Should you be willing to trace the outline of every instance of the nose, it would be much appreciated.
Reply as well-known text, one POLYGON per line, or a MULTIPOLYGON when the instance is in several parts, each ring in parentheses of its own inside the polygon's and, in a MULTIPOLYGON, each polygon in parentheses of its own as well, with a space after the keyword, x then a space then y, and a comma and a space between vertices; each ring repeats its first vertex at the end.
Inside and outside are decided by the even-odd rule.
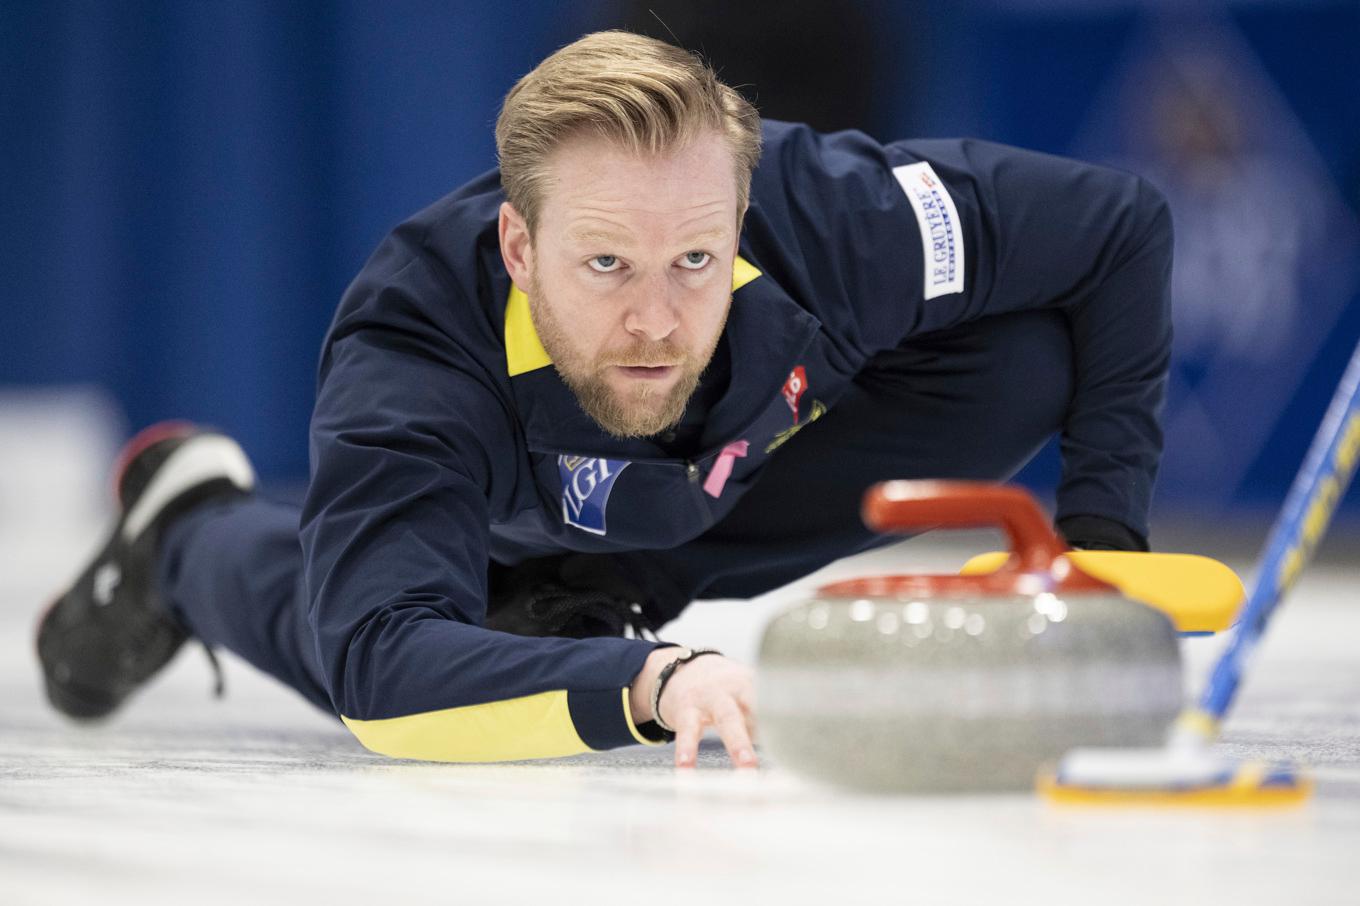
POLYGON ((650 277, 644 281, 636 281, 635 295, 630 299, 624 321, 624 327, 629 333, 653 341, 659 341, 671 335, 679 325, 678 308, 671 297, 672 289, 667 278, 663 275, 650 277))

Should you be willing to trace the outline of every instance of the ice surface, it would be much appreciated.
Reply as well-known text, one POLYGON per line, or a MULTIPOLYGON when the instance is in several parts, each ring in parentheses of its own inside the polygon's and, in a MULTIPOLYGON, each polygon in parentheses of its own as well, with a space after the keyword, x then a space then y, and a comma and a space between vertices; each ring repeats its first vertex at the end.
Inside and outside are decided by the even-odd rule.
MULTIPOLYGON (((1360 847, 1360 566, 1311 568, 1266 638, 1226 735, 1225 754, 1309 763, 1319 786, 1312 804, 1291 812, 1073 811, 1048 806, 1032 795, 879 799, 817 788, 768 763, 760 771, 733 773, 716 741, 705 744, 697 771, 675 773, 670 748, 637 748, 536 764, 454 766, 391 761, 365 752, 339 724, 227 655, 228 698, 215 702, 205 658, 190 647, 114 720, 98 728, 73 727, 51 711, 42 698, 31 640, 39 608, 97 544, 102 530, 89 505, 103 490, 110 439, 99 418, 79 415, 47 432, 42 457, 18 460, 17 431, 5 433, 7 464, 34 461, 62 474, 0 484, 0 713, 0 904, 27 904, 500 903, 906 903, 939 904, 1360 903, 1354 855, 1360 847), (29 502, 63 504, 30 519, 29 502)), ((822 576, 755 602, 700 602, 664 633, 680 643, 714 645, 736 657, 753 660, 761 626, 772 613, 822 576)), ((969 554, 992 548, 995 537, 956 533, 947 544, 928 537, 830 570, 830 574, 957 569, 969 554)), ((1185 641, 1188 682, 1198 684, 1220 640, 1185 641)), ((11 429, 28 410, 9 405, 0 420, 11 429)), ((1212 538, 1180 547, 1215 555, 1212 538)))
MULTIPOLYGON (((1355 903, 1354 854, 1360 847, 1360 612, 1353 603, 1360 572, 1320 566, 1307 574, 1264 644, 1225 741, 1228 754, 1298 760, 1311 765, 1319 787, 1313 803, 1293 812, 1072 811, 1044 804, 1032 796, 872 798, 816 788, 769 764, 757 772, 732 772, 717 742, 706 743, 697 771, 676 774, 669 749, 638 748, 537 764, 454 766, 390 761, 363 751, 343 728, 237 660, 227 657, 228 699, 213 701, 206 662, 191 647, 116 719, 96 730, 70 726, 49 710, 41 696, 30 637, 39 604, 89 546, 71 538, 64 556, 0 578, 0 900, 8 904, 100 903, 495 902, 702 902, 1139 903, 1355 903)), ((749 659, 764 618, 798 591, 791 589, 754 602, 701 602, 668 633, 685 643, 712 643, 749 659)), ((969 552, 925 539, 833 572, 958 566, 969 552)), ((1219 640, 1185 641, 1191 682, 1202 676, 1219 640)))

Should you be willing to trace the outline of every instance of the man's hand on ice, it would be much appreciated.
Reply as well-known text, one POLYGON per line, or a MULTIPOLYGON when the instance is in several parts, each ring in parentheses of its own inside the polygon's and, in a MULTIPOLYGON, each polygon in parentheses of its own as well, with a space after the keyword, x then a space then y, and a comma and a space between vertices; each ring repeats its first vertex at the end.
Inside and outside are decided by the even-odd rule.
MULTIPOLYGON (((720 655, 707 655, 679 665, 666 684, 658 706, 665 723, 675 729, 675 763, 677 767, 692 767, 696 762, 699 742, 706 727, 715 726, 735 767, 755 767, 757 763, 753 742, 756 731, 753 673, 750 668, 720 655)), ((670 647, 654 650, 631 686, 630 705, 635 723, 652 720, 651 694, 661 670, 687 651, 681 648, 670 647)))

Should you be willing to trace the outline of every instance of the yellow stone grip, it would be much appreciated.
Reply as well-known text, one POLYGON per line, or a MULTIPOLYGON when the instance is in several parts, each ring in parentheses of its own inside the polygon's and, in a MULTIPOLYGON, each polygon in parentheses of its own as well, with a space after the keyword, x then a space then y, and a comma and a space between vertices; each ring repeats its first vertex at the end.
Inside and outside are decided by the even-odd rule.
MULTIPOLYGON (((1126 596, 1154 607, 1166 613, 1179 632, 1205 633, 1222 631, 1231 626, 1244 601, 1245 593, 1241 580, 1229 567, 1211 558, 1190 554, 1111 551, 1071 551, 1066 555, 1080 570, 1117 588, 1126 596)), ((962 575, 988 574, 1000 569, 1009 556, 1006 552, 993 552, 972 557, 961 570, 962 575)))

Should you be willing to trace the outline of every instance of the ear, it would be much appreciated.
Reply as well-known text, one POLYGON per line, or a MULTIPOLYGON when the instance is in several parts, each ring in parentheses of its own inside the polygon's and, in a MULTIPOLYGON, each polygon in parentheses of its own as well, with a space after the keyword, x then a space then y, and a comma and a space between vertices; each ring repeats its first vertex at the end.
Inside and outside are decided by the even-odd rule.
POLYGON ((530 232, 524 220, 509 202, 503 202, 499 210, 499 243, 503 261, 512 280, 522 291, 530 285, 533 268, 533 252, 530 232))

